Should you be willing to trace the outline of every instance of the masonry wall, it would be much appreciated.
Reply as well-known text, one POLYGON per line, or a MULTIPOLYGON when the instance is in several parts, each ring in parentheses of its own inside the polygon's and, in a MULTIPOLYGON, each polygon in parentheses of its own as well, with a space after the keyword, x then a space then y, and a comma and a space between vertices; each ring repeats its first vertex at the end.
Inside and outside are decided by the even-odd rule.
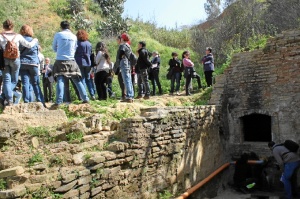
POLYGON ((300 69, 300 30, 286 32, 268 41, 266 47, 252 52, 245 52, 237 54, 233 57, 231 65, 226 71, 221 81, 222 85, 221 105, 224 131, 230 144, 230 148, 233 154, 237 154, 242 152, 253 151, 261 155, 271 155, 265 142, 246 142, 244 138, 243 129, 243 124, 241 117, 255 113, 270 116, 271 118, 271 131, 272 139, 276 142, 282 142, 286 139, 291 139, 295 141, 300 142, 300 69))
POLYGON ((218 113, 215 106, 198 106, 196 107, 173 107, 161 109, 154 108, 142 110, 142 116, 123 120, 119 125, 117 131, 105 131, 100 125, 99 118, 95 117, 88 118, 84 121, 75 123, 65 129, 61 128, 59 136, 71 130, 85 125, 86 130, 82 130, 87 134, 83 137, 84 143, 69 143, 65 141, 41 147, 38 150, 51 152, 51 158, 45 159, 40 163, 28 166, 28 156, 20 156, 4 153, 0 162, 0 167, 9 169, 0 171, 0 179, 4 179, 8 184, 8 189, 0 192, 0 198, 22 198, 28 193, 38 192, 41 196, 44 190, 50 190, 53 196, 58 194, 64 198, 110 198, 115 199, 124 198, 156 198, 167 190, 177 196, 179 195, 225 163, 226 158, 219 131, 218 113), (56 157, 66 157, 67 164, 62 165, 56 157), (104 150, 94 152, 93 148, 102 145, 104 150))

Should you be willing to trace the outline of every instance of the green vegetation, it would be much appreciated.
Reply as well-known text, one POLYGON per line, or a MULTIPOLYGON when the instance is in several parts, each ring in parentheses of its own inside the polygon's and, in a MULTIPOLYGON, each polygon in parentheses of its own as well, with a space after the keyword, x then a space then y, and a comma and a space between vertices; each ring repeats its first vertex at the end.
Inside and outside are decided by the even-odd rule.
POLYGON ((159 199, 169 199, 174 197, 172 193, 167 190, 163 191, 165 192, 159 193, 159 199))
POLYGON ((5 181, 2 177, 0 180, 0 191, 8 189, 7 188, 7 184, 6 179, 5 181))
POLYGON ((32 199, 39 199, 46 198, 59 199, 63 198, 63 195, 61 194, 53 193, 52 191, 45 187, 41 187, 41 188, 35 191, 28 193, 27 194, 28 197, 32 199))
POLYGON ((125 118, 128 118, 135 115, 136 114, 127 108, 126 109, 122 111, 116 110, 112 113, 112 116, 115 120, 120 121, 125 118))
POLYGON ((30 159, 29 157, 28 164, 30 166, 32 166, 36 163, 43 162, 43 155, 40 153, 39 152, 35 153, 30 159))
POLYGON ((68 141, 71 142, 75 142, 73 141, 78 142, 82 142, 83 140, 83 138, 84 134, 82 132, 78 131, 73 131, 75 132, 68 133, 66 136, 68 141))
POLYGON ((54 142, 54 138, 50 135, 50 130, 45 127, 28 127, 27 129, 27 133, 32 136, 35 136, 39 138, 45 142, 46 143, 50 143, 54 142))

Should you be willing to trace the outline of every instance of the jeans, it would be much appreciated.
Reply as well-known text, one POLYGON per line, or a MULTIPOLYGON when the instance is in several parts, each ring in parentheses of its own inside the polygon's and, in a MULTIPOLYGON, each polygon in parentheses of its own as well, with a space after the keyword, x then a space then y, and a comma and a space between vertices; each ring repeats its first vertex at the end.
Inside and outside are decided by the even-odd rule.
POLYGON ((31 99, 31 95, 30 86, 31 85, 35 94, 37 101, 40 102, 44 103, 44 98, 42 93, 41 88, 39 84, 39 73, 38 68, 39 67, 30 65, 24 64, 22 64, 20 69, 20 73, 22 84, 22 92, 24 103, 28 103, 32 101, 31 99))
POLYGON ((78 100, 81 100, 81 98, 78 90, 72 79, 69 77, 65 77, 64 80, 64 92, 63 101, 69 103, 71 103, 72 102, 70 90, 70 86, 69 82, 71 81, 71 83, 73 87, 78 100))
POLYGON ((20 101, 22 97, 22 93, 19 91, 13 91, 13 96, 14 94, 15 98, 14 104, 19 104, 20 101))
MULTIPOLYGON (((284 170, 282 178, 282 183, 283 181, 286 197, 288 199, 292 199, 292 194, 293 196, 292 189, 292 185, 291 180, 294 173, 300 166, 300 161, 296 161, 298 162, 294 162, 286 163, 284 165, 284 170)), ((296 185, 298 183, 293 183, 293 185, 296 185)))
MULTIPOLYGON (((62 75, 58 75, 56 78, 57 82, 56 89, 56 104, 60 104, 63 103, 64 91, 64 79, 67 78, 62 75)), ((83 101, 89 101, 89 99, 87 95, 86 90, 82 82, 81 83, 81 78, 78 76, 72 76, 71 78, 76 86, 79 92, 80 96, 83 101)))
POLYGON ((5 68, 3 72, 3 91, 2 98, 4 98, 10 102, 12 103, 13 101, 13 90, 15 87, 18 81, 19 72, 20 66, 20 59, 18 58, 14 60, 6 59, 5 57, 5 68))
POLYGON ((131 77, 131 72, 130 67, 128 63, 128 59, 124 58, 120 61, 120 68, 124 84, 125 85, 126 99, 133 99, 134 95, 133 87, 131 77))
POLYGON ((147 69, 140 69, 140 71, 138 75, 139 80, 138 81, 139 85, 139 94, 141 97, 142 93, 140 93, 140 91, 143 91, 143 94, 145 94, 145 96, 150 96, 150 87, 148 77, 148 73, 147 69))
POLYGON ((151 80, 153 88, 153 95, 156 95, 156 85, 157 85, 159 90, 159 94, 162 94, 162 90, 159 78, 159 70, 157 69, 156 69, 152 70, 152 72, 153 78, 151 80))
POLYGON ((79 66, 81 73, 82 77, 81 78, 82 83, 87 87, 89 92, 92 97, 93 95, 94 97, 95 93, 93 89, 93 83, 90 77, 91 67, 87 66, 79 66))
POLYGON ((107 82, 107 78, 109 75, 110 74, 105 71, 100 71, 95 74, 95 80, 96 88, 98 96, 98 99, 101 100, 106 100, 107 98, 107 85, 106 87, 107 82))
POLYGON ((169 92, 173 93, 174 91, 175 82, 176 82, 176 86, 175 91, 178 92, 180 88, 181 72, 177 72, 173 73, 171 80, 171 91, 169 92))

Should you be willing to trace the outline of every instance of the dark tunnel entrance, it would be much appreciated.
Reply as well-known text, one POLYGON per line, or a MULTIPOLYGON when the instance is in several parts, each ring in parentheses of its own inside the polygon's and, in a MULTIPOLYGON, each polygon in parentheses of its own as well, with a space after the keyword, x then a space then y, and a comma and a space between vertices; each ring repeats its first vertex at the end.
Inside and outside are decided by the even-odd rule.
POLYGON ((242 119, 243 129, 244 141, 257 142, 268 142, 272 140, 271 131, 271 117, 267 115, 259 114, 252 114, 250 115, 244 116, 240 119, 242 119))

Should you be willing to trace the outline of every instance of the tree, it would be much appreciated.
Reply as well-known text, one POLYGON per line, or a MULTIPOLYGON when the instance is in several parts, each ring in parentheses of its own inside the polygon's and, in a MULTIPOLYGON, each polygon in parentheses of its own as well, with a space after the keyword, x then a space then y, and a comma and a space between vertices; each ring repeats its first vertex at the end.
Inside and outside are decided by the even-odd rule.
POLYGON ((121 33, 121 32, 125 32, 128 31, 129 27, 127 24, 127 19, 123 19, 122 16, 121 16, 124 10, 124 2, 127 0, 96 0, 96 1, 99 5, 102 11, 102 14, 105 19, 105 20, 98 22, 98 27, 97 29, 100 34, 109 37, 117 35, 121 33))
POLYGON ((208 20, 211 19, 216 18, 221 13, 220 4, 220 0, 207 0, 207 3, 204 4, 205 12, 206 12, 208 16, 207 18, 208 20))

